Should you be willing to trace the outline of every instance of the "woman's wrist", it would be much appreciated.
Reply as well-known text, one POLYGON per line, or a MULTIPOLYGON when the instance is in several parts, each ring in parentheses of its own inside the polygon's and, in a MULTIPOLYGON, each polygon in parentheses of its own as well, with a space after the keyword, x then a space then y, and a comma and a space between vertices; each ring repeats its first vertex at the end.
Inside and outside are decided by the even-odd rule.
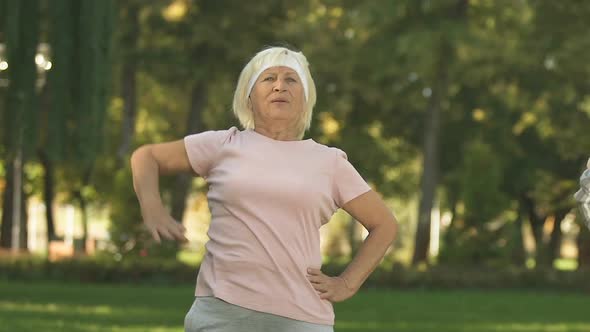
POLYGON ((337 277, 337 278, 341 279, 344 283, 347 289, 352 290, 350 291, 355 291, 359 288, 357 287, 356 287, 349 282, 347 278, 342 275, 341 275, 337 277))
POLYGON ((142 199, 140 202, 140 206, 141 212, 144 217, 148 215, 153 216, 160 216, 165 215, 168 213, 160 198, 158 197, 151 197, 148 199, 142 199))

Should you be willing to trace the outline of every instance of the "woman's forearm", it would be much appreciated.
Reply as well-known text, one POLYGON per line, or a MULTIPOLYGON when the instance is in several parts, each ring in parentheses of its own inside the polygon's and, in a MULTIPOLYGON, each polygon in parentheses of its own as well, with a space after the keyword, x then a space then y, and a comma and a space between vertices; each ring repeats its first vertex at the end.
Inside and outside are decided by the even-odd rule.
POLYGON ((357 290, 365 281, 378 265, 384 256, 387 250, 395 238, 397 231, 397 227, 396 223, 384 223, 370 231, 356 255, 341 275, 348 287, 357 290))
POLYGON ((163 206, 159 192, 159 175, 158 164, 151 154, 149 146, 142 146, 133 153, 131 159, 131 166, 133 181, 133 186, 139 201, 142 208, 150 207, 163 206))

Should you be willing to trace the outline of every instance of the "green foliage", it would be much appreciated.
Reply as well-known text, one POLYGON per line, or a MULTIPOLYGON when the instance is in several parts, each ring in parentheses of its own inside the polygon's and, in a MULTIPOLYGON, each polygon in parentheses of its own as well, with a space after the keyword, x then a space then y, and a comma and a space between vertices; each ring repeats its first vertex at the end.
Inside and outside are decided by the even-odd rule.
POLYGON ((121 259, 131 256, 139 256, 142 251, 147 250, 146 242, 150 237, 142 226, 142 217, 138 202, 134 192, 130 168, 127 167, 120 170, 115 174, 113 184, 113 190, 111 196, 110 221, 109 228, 110 240, 113 245, 113 255, 121 259))
MULTIPOLYGON (((64 282, 115 284, 173 285, 194 285, 199 267, 185 264, 177 260, 148 257, 118 260, 114 260, 110 254, 105 253, 94 257, 80 257, 52 262, 40 257, 0 257, 0 280, 16 280, 36 283, 49 280, 64 282)), ((484 266, 474 267, 441 264, 425 271, 396 265, 392 268, 380 265, 364 284, 361 290, 376 289, 427 289, 431 290, 452 289, 518 289, 568 291, 590 291, 587 279, 588 270, 568 271, 560 271, 548 269, 527 269, 523 267, 500 267, 484 266)), ((345 262, 324 264, 322 268, 323 273, 332 276, 340 274, 346 267, 345 262)))
POLYGON ((80 2, 80 15, 76 16, 80 23, 76 31, 79 35, 80 41, 78 53, 80 61, 78 71, 80 76, 77 84, 83 87, 79 92, 79 104, 75 104, 77 116, 77 127, 78 151, 79 159, 85 164, 91 164, 100 150, 103 133, 103 127, 110 91, 109 87, 111 62, 112 32, 114 9, 114 0, 106 0, 98 2, 80 2))
POLYGON ((102 253, 94 257, 82 257, 52 262, 40 257, 32 257, 12 259, 4 257, 0 258, 0 279, 15 279, 32 281, 53 280, 93 283, 145 283, 165 285, 180 283, 193 283, 196 275, 195 267, 184 264, 174 260, 150 257, 116 260, 108 253, 102 253))
POLYGON ((111 62, 112 32, 114 4, 111 0, 96 2, 82 2, 63 0, 50 6, 51 24, 50 38, 53 46, 53 57, 54 67, 50 72, 48 82, 51 96, 50 100, 51 116, 47 116, 47 139, 45 147, 53 161, 76 161, 77 167, 87 170, 93 162, 101 146, 107 101, 110 94, 109 86, 111 62))
POLYGON ((501 190, 505 176, 504 175, 502 162, 490 145, 479 141, 474 141, 467 144, 464 153, 463 164, 457 175, 461 186, 461 192, 460 197, 464 204, 465 211, 464 216, 467 224, 476 225, 491 221, 495 217, 508 207, 509 200, 501 190))
POLYGON ((130 168, 128 166, 119 170, 115 175, 113 180, 114 186, 111 196, 109 232, 111 239, 112 247, 109 254, 117 260, 132 260, 142 257, 169 259, 175 260, 178 249, 178 245, 176 243, 164 240, 161 244, 156 244, 144 226, 139 204, 133 188, 133 182, 130 168))
POLYGON ((500 266, 510 263, 510 256, 513 248, 507 243, 513 243, 513 232, 518 232, 514 224, 498 218, 509 206, 510 200, 502 191, 503 184, 505 177, 502 162, 489 144, 476 140, 465 145, 462 162, 454 175, 455 182, 459 183, 459 200, 462 210, 454 216, 454 220, 444 237, 444 243, 439 259, 440 263, 447 264, 489 265, 500 266))
POLYGON ((9 65, 6 78, 9 82, 6 97, 6 107, 2 108, 2 112, 0 116, 3 139, 9 158, 13 158, 18 151, 24 151, 25 157, 31 154, 36 144, 39 106, 36 92, 37 74, 37 68, 34 60, 37 49, 39 21, 39 0, 12 2, 10 6, 5 2, 6 13, 0 29, 4 31, 6 61, 9 65))
POLYGON ((520 236, 518 226, 512 223, 507 223, 503 225, 498 229, 491 229, 485 225, 475 226, 456 225, 461 222, 456 220, 454 224, 449 228, 443 236, 444 240, 441 250, 437 259, 438 263, 445 265, 456 266, 477 266, 500 267, 512 265, 514 249, 514 245, 520 245, 520 243, 515 237, 520 236))

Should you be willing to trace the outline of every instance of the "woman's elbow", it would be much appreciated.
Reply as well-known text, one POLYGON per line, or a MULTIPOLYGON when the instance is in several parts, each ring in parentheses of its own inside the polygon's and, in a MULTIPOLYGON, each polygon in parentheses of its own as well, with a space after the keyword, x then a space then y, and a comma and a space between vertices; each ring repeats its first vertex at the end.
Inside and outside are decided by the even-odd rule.
POLYGON ((389 219, 381 224, 384 233, 387 234, 389 240, 392 244, 396 239, 398 230, 398 223, 395 217, 391 217, 393 218, 386 218, 389 219))
POLYGON ((376 233, 382 234, 381 237, 386 238, 388 242, 392 243, 396 240, 398 229, 398 223, 394 216, 387 218, 383 218, 381 223, 375 226, 373 229, 369 230, 369 233, 375 232, 376 233))
POLYGON ((142 145, 134 150, 130 157, 130 163, 132 170, 135 164, 136 165, 141 162, 141 160, 151 153, 150 149, 151 149, 150 145, 142 145))

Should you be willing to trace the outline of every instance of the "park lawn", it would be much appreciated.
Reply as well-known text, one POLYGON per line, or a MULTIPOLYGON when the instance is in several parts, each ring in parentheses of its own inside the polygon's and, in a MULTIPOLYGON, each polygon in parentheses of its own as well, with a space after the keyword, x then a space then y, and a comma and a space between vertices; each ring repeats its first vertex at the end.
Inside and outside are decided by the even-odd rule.
MULTIPOLYGON (((335 331, 350 332, 370 331, 413 332, 483 332, 510 331, 514 332, 561 331, 590 331, 590 294, 504 290, 495 291, 459 290, 428 291, 424 290, 367 290, 359 293, 349 300, 335 305, 337 321, 335 331)), ((131 285, 127 284, 109 285, 44 282, 44 283, 0 281, 0 331, 118 331, 122 332, 157 331, 183 331, 182 326, 185 313, 192 303, 193 285, 167 286, 131 285)))

